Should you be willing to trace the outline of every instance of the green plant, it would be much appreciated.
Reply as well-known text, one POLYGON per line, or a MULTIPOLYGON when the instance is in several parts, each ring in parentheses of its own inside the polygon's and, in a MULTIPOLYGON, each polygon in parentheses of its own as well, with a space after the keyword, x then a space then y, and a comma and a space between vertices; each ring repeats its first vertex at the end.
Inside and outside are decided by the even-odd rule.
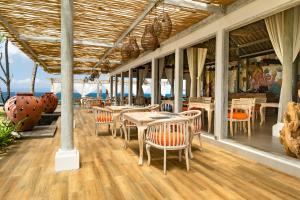
POLYGON ((14 125, 11 121, 5 120, 4 120, 0 122, 0 151, 2 151, 10 144, 14 141, 14 135, 13 137, 12 133, 16 128, 19 125, 14 125))

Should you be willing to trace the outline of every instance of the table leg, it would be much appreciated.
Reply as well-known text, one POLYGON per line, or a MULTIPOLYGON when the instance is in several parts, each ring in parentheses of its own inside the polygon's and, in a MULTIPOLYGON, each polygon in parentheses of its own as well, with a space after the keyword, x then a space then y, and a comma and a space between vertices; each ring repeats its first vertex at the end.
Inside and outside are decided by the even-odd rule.
POLYGON ((138 132, 139 149, 139 156, 138 165, 143 165, 143 150, 144 134, 145 129, 146 131, 147 126, 137 126, 138 132))
POLYGON ((208 133, 211 133, 211 129, 212 115, 212 111, 210 110, 208 110, 208 133))
POLYGON ((261 106, 260 109, 260 116, 261 120, 260 125, 261 127, 265 121, 265 107, 261 106))

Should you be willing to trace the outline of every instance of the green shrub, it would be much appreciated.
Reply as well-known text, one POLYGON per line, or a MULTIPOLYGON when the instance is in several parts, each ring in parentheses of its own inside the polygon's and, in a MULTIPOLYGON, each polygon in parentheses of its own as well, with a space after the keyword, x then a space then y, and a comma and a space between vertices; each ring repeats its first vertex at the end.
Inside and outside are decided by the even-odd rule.
POLYGON ((11 122, 7 120, 4 120, 0 122, 0 151, 3 151, 7 146, 13 142, 14 138, 14 135, 13 137, 12 132, 16 129, 16 125, 15 125, 11 122))

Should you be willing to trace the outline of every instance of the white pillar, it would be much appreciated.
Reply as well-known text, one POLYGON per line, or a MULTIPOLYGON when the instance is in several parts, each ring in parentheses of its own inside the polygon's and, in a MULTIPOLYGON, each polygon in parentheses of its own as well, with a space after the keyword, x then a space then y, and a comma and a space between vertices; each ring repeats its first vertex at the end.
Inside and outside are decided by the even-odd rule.
POLYGON ((111 75, 110 80, 110 98, 114 97, 113 96, 113 78, 111 75))
POLYGON ((97 93, 97 98, 101 97, 99 96, 100 92, 99 89, 100 91, 99 81, 97 79, 97 90, 96 95, 97 93))
POLYGON ((115 105, 117 105, 117 101, 118 91, 118 77, 119 76, 115 75, 115 105))
POLYGON ((129 87, 128 91, 129 89, 128 94, 128 104, 131 105, 132 103, 132 90, 133 86, 132 82, 133 78, 132 77, 133 73, 132 69, 129 69, 129 73, 128 80, 129 81, 128 84, 128 89, 129 87))
POLYGON ((74 148, 73 133, 73 73, 73 0, 62 0, 61 3, 61 67, 62 85, 61 92, 62 96, 61 115, 61 145, 60 149, 56 152, 55 159, 55 170, 58 171, 78 169, 79 167, 79 151, 74 148))
POLYGON ((228 109, 227 111, 228 105, 228 72, 229 50, 229 35, 227 31, 223 30, 218 30, 216 38, 216 60, 215 83, 215 116, 214 114, 215 120, 215 128, 214 133, 215 131, 215 137, 219 139, 227 137, 227 121, 228 109))
POLYGON ((124 95, 124 80, 123 71, 121 74, 121 84, 120 99, 120 104, 123 105, 124 95))
POLYGON ((280 123, 282 122, 282 118, 285 111, 286 111, 287 103, 292 100, 293 84, 293 22, 293 9, 289 9, 291 10, 284 11, 284 30, 282 46, 283 52, 283 62, 282 64, 283 66, 282 81, 283 79, 282 86, 280 97, 279 107, 278 114, 278 118, 277 122, 280 123))
POLYGON ((151 64, 151 104, 153 105, 157 103, 158 97, 158 90, 159 92, 158 87, 158 60, 154 58, 153 57, 151 64))
POLYGON ((175 113, 181 112, 182 108, 182 98, 183 80, 183 50, 179 48, 176 48, 175 53, 175 78, 174 93, 175 97, 174 98, 174 108, 173 108, 175 113))

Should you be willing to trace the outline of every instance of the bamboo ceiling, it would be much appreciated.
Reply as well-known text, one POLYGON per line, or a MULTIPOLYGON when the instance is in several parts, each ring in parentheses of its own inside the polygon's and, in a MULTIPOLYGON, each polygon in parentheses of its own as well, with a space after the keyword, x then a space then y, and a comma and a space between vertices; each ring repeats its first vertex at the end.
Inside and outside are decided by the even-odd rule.
MULTIPOLYGON (((144 11, 151 1, 148 0, 74 0, 74 72, 79 73, 83 73, 87 71, 78 70, 78 68, 93 68, 109 49, 116 43, 119 38, 134 22, 144 11), (89 42, 84 44, 80 43, 75 43, 75 40, 80 41, 89 42)), ((43 66, 45 70, 51 73, 58 73, 60 69, 60 0, 46 0, 42 1, 34 0, 0 0, 0 32, 4 32, 8 38, 33 60, 43 66)), ((145 18, 132 30, 131 35, 136 36, 139 44, 146 24, 153 21, 154 17, 161 14, 163 10, 169 14, 173 23, 172 35, 176 34, 196 23, 213 14, 207 11, 185 7, 181 7, 174 5, 159 2, 145 18)), ((121 56, 119 47, 116 47, 107 57, 111 62, 111 68, 118 67, 121 63, 121 56)), ((235 1, 233 0, 196 0, 199 2, 225 6, 235 1)))

